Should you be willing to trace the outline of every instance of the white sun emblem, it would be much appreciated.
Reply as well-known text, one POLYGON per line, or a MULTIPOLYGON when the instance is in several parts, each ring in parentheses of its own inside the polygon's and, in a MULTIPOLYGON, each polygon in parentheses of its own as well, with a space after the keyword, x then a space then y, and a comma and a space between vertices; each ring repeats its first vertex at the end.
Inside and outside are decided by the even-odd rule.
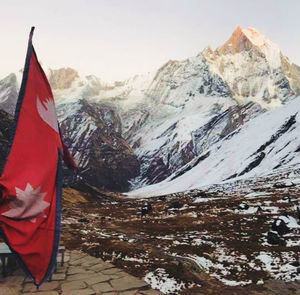
POLYGON ((57 132, 58 132, 58 123, 56 113, 55 105, 53 99, 50 98, 42 102, 40 100, 38 96, 37 99, 36 103, 38 112, 43 121, 45 122, 53 129, 57 132))
POLYGON ((40 217, 46 218, 47 217, 44 213, 44 210, 49 207, 50 203, 44 201, 44 197, 48 194, 46 192, 41 194, 41 186, 35 189, 28 183, 24 191, 16 187, 16 196, 12 200, 8 202, 8 205, 11 209, 1 214, 7 217, 15 219, 27 219, 34 223, 35 223, 37 218, 40 217))

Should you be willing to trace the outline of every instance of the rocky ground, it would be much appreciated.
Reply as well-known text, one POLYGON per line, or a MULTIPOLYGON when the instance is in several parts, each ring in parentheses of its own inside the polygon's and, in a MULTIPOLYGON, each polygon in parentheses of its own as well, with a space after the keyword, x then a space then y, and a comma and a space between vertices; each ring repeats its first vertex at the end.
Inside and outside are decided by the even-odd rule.
POLYGON ((300 200, 300 186, 279 186, 250 193, 228 193, 216 190, 192 192, 148 199, 129 199, 123 195, 102 193, 91 188, 64 189, 63 227, 63 240, 66 247, 71 250, 79 249, 91 255, 110 262, 134 276, 142 278, 153 287, 167 294, 239 294, 300 294, 300 266, 299 262, 300 244, 300 227, 296 207, 300 200), (278 216, 285 221, 288 229, 284 232, 272 225, 278 216), (153 210, 141 218, 141 210, 149 200, 153 210))
POLYGON ((101 294, 140 295, 156 295, 161 294, 157 291, 151 290, 146 282, 129 275, 111 264, 103 262, 100 258, 95 258, 79 251, 70 251, 68 249, 64 255, 64 262, 61 256, 58 259, 57 269, 49 282, 44 282, 38 291, 29 279, 24 277, 22 271, 18 268, 4 278, 0 277, 0 295, 38 294, 43 295, 96 295, 101 294))

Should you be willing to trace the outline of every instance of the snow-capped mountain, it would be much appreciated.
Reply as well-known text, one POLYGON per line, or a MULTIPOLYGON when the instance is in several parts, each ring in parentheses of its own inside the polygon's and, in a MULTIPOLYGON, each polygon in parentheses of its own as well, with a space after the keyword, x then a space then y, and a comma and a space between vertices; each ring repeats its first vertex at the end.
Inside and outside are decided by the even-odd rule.
MULTIPOLYGON (((111 163, 114 156, 119 157, 118 149, 122 150, 122 155, 135 153, 140 164, 132 158, 133 164, 128 166, 135 172, 127 173, 126 184, 129 177, 135 177, 130 180, 132 190, 145 185, 157 183, 176 173, 185 173, 181 168, 196 162, 214 146, 238 130, 243 130, 256 117, 260 118, 265 111, 272 110, 293 99, 300 93, 300 68, 291 62, 281 52, 278 46, 254 29, 243 29, 238 27, 226 43, 214 50, 208 47, 196 56, 180 61, 170 60, 155 72, 136 76, 126 80, 108 83, 92 75, 81 77, 75 70, 68 68, 47 71, 53 91, 63 131, 70 145, 74 146, 73 153, 83 170, 90 164, 93 168, 93 184, 97 183, 101 177, 92 159, 106 161, 107 154, 101 148, 96 153, 97 147, 108 140, 112 148, 109 158, 111 163), (137 173, 139 164, 141 168, 139 174, 137 173), (111 125, 113 133, 108 132, 111 125), (113 126, 109 121, 113 118, 113 126), (92 147, 86 151, 85 147, 92 147)), ((16 100, 16 79, 11 75, 0 82, 0 107, 12 111, 16 100), (10 97, 6 93, 13 93, 10 97)), ((123 190, 129 186, 124 183, 119 187, 123 190)), ((102 187, 108 184, 98 184, 102 187)), ((118 186, 118 180, 114 189, 118 186)))
POLYGON ((214 51, 209 48, 205 51, 205 59, 209 62, 211 70, 221 76, 223 80, 227 83, 234 98, 241 103, 249 101, 257 102, 265 108, 270 109, 279 106, 283 102, 300 93, 300 68, 289 61, 287 57, 283 56, 279 47, 256 30, 252 28, 243 29, 238 27, 226 43, 214 51))
POLYGON ((1 175, 2 171, 7 156, 9 144, 10 134, 11 132, 13 119, 11 115, 2 110, 0 110, 0 173, 1 175))
POLYGON ((157 182, 162 180, 209 148, 213 144, 249 120, 269 109, 279 107, 283 103, 296 97, 300 92, 300 68, 289 62, 288 58, 284 57, 278 46, 254 29, 250 28, 244 29, 238 27, 228 41, 214 51, 208 48, 196 56, 182 61, 169 61, 155 73, 142 77, 136 77, 114 87, 108 91, 100 91, 100 100, 104 99, 112 101, 118 108, 122 120, 124 136, 133 147, 141 162, 141 173, 139 177, 132 180, 133 188, 157 182))
POLYGON ((175 192, 194 189, 209 185, 243 178, 256 177, 287 168, 300 166, 300 145, 299 141, 300 127, 300 97, 279 108, 265 113, 249 121, 206 150, 202 154, 174 173, 162 182, 139 189, 130 193, 131 196, 149 196, 169 194, 175 192))
MULTIPOLYGON (((84 98, 89 98, 92 92, 99 88, 100 83, 98 78, 91 76, 85 78, 85 83, 81 81, 76 71, 69 68, 57 70, 50 70, 48 74, 49 80, 52 84, 53 91, 57 99, 57 113, 64 139, 80 168, 80 178, 89 184, 102 189, 114 190, 128 190, 129 186, 129 179, 138 175, 140 165, 132 149, 122 137, 120 119, 118 114, 112 105, 101 103, 94 104, 83 99, 84 98)), ((0 81, 0 171, 5 160, 8 148, 10 132, 13 122, 13 118, 8 113, 14 114, 15 106, 20 85, 19 75, 12 74, 0 81)), ((73 174, 69 175, 67 170, 65 181, 69 181, 73 182, 73 174)))
POLYGON ((8 76, 0 81, 0 109, 5 111, 10 114, 14 114, 15 106, 19 89, 19 84, 17 81, 17 76, 13 73, 8 76))

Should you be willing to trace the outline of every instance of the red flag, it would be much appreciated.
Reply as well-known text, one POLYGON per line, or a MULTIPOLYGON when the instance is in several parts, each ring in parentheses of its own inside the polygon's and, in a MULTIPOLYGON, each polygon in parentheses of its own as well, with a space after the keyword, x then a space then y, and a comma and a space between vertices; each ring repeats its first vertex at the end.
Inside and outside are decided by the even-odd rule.
POLYGON ((32 43, 33 27, 30 35, 22 82, 15 113, 14 132, 9 154, 0 181, 0 185, 4 186, 0 209, 0 224, 6 241, 11 249, 17 256, 26 273, 32 278, 34 283, 39 286, 52 274, 56 261, 60 235, 61 194, 62 190, 61 179, 61 159, 63 152, 63 144, 60 136, 54 101, 50 85, 38 61, 32 43))

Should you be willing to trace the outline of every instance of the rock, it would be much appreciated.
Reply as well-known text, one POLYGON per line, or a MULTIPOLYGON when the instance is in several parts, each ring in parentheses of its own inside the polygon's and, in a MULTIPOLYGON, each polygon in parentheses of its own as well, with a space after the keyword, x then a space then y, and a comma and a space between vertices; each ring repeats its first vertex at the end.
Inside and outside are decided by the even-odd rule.
POLYGON ((280 236, 284 235, 288 233, 290 233, 291 230, 289 228, 286 224, 283 219, 277 218, 279 219, 274 220, 271 227, 273 231, 277 231, 280 236))
POLYGON ((259 214, 263 212, 263 210, 261 206, 258 206, 257 209, 256 213, 259 214))
POLYGON ((78 222, 87 223, 91 222, 88 220, 90 219, 84 218, 80 218, 82 219, 78 219, 78 222))
POLYGON ((249 209, 249 205, 246 203, 241 203, 238 207, 239 210, 245 210, 249 209))
POLYGON ((276 234, 278 233, 270 232, 272 231, 268 232, 267 237, 267 242, 272 245, 278 245, 285 246, 286 244, 287 243, 276 234))
MULTIPOLYGON (((84 100, 81 100, 70 104, 60 104, 57 109, 59 119, 64 140, 70 151, 74 157, 80 169, 80 177, 84 182, 101 189, 116 191, 126 191, 129 187, 129 179, 138 175, 139 171, 139 162, 133 151, 129 145, 121 135, 121 120, 116 110, 110 105, 102 103, 91 103, 84 100)), ((72 175, 66 176, 66 181, 72 181, 72 175)))
POLYGON ((279 189, 281 188, 292 187, 296 185, 292 182, 293 181, 287 180, 285 181, 279 182, 274 184, 274 188, 279 188, 279 189))
POLYGON ((300 267, 300 261, 293 261, 295 262, 292 262, 289 264, 295 267, 300 267))
POLYGON ((178 201, 173 201, 175 202, 171 202, 167 208, 168 209, 179 209, 183 207, 183 204, 178 201))

